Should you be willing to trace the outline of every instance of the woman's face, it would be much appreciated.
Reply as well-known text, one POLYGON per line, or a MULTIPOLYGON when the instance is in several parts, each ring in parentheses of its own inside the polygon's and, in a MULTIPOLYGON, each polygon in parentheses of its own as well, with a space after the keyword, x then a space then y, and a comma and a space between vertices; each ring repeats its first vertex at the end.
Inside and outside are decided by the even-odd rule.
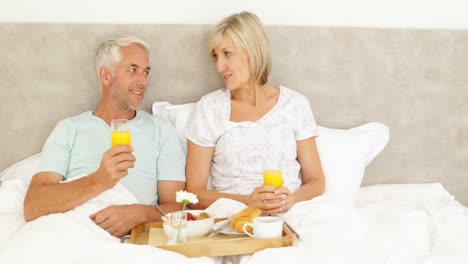
POLYGON ((231 91, 240 88, 246 88, 250 80, 250 64, 247 52, 243 49, 237 50, 232 40, 228 36, 223 36, 221 41, 219 45, 213 49, 213 55, 215 59, 216 68, 218 72, 223 78, 225 82, 226 88, 231 91))

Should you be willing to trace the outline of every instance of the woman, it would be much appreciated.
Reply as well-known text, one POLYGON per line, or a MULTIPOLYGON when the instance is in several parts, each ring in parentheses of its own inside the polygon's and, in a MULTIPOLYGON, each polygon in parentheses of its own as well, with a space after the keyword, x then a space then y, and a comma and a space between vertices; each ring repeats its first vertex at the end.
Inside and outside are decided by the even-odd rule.
POLYGON ((187 190, 197 194, 200 201, 195 207, 206 208, 220 197, 228 198, 259 207, 264 215, 283 213, 287 211, 297 202, 310 199, 324 192, 325 181, 315 141, 317 134, 315 121, 306 97, 283 86, 274 87, 267 82, 271 69, 271 57, 269 44, 261 22, 253 13, 243 12, 228 17, 221 21, 212 31, 209 38, 209 53, 215 64, 218 72, 225 81, 226 89, 217 90, 203 97, 197 104, 185 132, 188 139, 187 182, 187 190), (275 164, 282 170, 284 183, 282 188, 271 187, 263 184, 263 166, 275 164), (212 191, 208 186, 211 181, 212 191))

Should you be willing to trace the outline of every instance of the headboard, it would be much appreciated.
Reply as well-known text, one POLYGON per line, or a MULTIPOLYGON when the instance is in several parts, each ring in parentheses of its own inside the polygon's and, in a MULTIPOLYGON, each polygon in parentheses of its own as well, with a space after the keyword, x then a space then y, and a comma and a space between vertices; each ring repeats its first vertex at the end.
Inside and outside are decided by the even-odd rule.
MULTIPOLYGON (((364 180, 365 185, 384 183, 413 183, 440 182, 461 202, 468 206, 468 86, 468 31, 456 30, 433 30, 267 26, 273 57, 273 67, 270 82, 275 85, 281 84, 305 94, 309 99, 318 124, 329 127, 347 128, 373 121, 382 122, 390 128, 390 142, 381 154, 368 166, 364 180)), ((95 50, 101 41, 115 34, 132 33, 144 38, 151 46, 152 73, 150 79, 150 89, 145 98, 144 109, 150 112, 150 106, 155 100, 176 103, 195 102, 204 94, 222 87, 223 83, 207 54, 206 45, 210 25, 121 25, 89 24, 0 24, 0 83, 2 99, 0 106, 1 156, 0 171, 18 161, 39 152, 49 133, 60 119, 96 108, 99 95, 94 60, 95 50)))

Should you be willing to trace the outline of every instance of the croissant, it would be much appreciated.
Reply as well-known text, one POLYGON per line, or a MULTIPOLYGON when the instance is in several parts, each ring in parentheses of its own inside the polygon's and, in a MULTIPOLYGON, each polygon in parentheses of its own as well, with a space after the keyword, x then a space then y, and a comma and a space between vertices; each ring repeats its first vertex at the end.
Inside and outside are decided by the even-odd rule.
MULTIPOLYGON (((234 215, 232 220, 231 223, 231 227, 238 232, 241 233, 243 232, 243 228, 244 224, 249 223, 251 223, 253 219, 259 216, 261 216, 262 212, 261 209, 258 208, 254 206, 249 206, 235 215, 234 215)), ((249 226, 245 228, 247 231, 252 232, 252 228, 253 227, 249 226)))

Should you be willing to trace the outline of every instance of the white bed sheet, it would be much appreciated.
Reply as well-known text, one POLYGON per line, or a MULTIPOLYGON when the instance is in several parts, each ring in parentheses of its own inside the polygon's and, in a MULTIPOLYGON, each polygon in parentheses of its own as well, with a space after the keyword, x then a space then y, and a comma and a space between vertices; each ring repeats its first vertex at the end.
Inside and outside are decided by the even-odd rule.
MULTIPOLYGON (((151 247, 122 244, 94 225, 87 217, 90 212, 108 204, 129 202, 124 191, 115 190, 105 193, 91 200, 80 208, 66 213, 47 216, 26 224, 22 218, 22 205, 27 185, 21 180, 6 180, 0 188, 0 263, 156 263, 160 261, 179 263, 219 263, 224 262, 257 263, 383 263, 388 264, 421 263, 425 264, 440 263, 468 263, 468 210, 454 199, 440 184, 382 185, 361 188, 354 206, 326 196, 297 204, 292 210, 282 217, 300 233, 302 239, 296 242, 293 247, 263 250, 250 256, 240 256, 221 258, 187 258, 179 254, 151 247)), ((221 200, 208 209, 220 216, 229 214, 241 208, 235 201, 221 200)))
POLYGON ((362 188, 355 204, 360 213, 366 220, 369 227, 367 234, 371 252, 375 252, 379 263, 468 263, 468 210, 451 196, 439 183, 430 184, 382 185, 362 188))

